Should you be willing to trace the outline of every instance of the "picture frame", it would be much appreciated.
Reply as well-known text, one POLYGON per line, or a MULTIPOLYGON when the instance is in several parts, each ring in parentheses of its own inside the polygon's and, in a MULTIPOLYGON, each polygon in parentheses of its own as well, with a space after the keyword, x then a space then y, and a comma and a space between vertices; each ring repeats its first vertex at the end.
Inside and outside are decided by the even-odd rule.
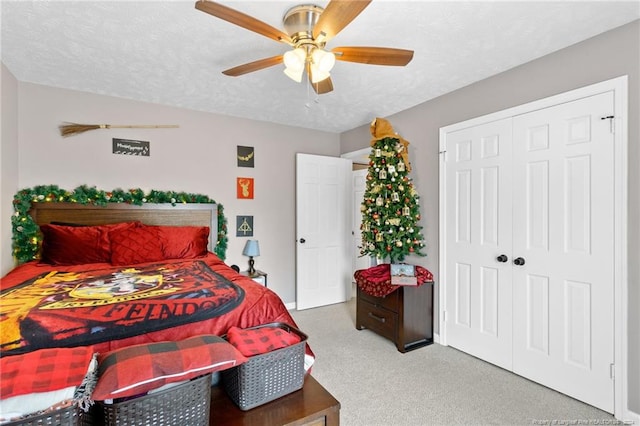
POLYGON ((415 266, 410 264, 402 263, 398 264, 390 264, 391 285, 402 285, 413 286, 417 285, 417 278, 415 272, 415 266))
POLYGON ((254 179, 247 177, 238 177, 236 187, 237 185, 237 199, 254 199, 254 179))
POLYGON ((253 168, 254 166, 255 151, 254 147, 246 146, 241 146, 237 145, 237 167, 244 167, 253 168))
POLYGON ((253 237, 254 233, 253 216, 242 215, 238 215, 236 218, 236 237, 253 237))

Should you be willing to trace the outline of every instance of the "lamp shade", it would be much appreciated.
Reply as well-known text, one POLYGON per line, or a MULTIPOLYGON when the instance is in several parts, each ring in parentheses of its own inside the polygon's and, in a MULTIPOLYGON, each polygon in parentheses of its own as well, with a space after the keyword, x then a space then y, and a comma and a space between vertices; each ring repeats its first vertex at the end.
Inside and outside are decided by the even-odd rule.
POLYGON ((251 257, 256 257, 260 255, 259 244, 257 240, 247 240, 243 251, 243 255, 251 257))
POLYGON ((300 83, 302 80, 304 69, 302 68, 298 70, 293 70, 290 68, 285 68, 284 72, 288 77, 297 82, 300 83))
POLYGON ((319 48, 315 48, 312 54, 312 58, 313 62, 317 68, 317 70, 325 73, 329 73, 335 64, 335 54, 332 53, 319 48))

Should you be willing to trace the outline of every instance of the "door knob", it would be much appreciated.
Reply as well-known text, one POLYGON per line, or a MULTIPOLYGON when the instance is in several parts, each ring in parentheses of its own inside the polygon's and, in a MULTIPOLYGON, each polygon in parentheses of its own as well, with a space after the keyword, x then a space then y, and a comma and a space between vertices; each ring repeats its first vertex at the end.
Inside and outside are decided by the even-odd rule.
POLYGON ((300 241, 300 243, 304 244, 306 241, 304 238, 302 238, 298 241, 300 241))
POLYGON ((513 261, 514 265, 521 266, 525 264, 525 259, 521 257, 519 257, 515 259, 513 261))
POLYGON ((508 257, 504 254, 501 254, 495 259, 499 262, 504 263, 508 261, 508 257))

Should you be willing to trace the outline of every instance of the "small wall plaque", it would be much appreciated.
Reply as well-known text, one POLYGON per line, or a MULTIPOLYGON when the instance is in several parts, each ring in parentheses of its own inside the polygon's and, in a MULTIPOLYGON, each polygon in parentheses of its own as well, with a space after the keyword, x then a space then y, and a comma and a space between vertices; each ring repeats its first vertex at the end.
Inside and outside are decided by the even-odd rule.
POLYGON ((237 177, 237 199, 254 199, 254 179, 246 177, 237 177))
POLYGON ((129 155, 140 156, 150 156, 150 141, 142 141, 112 138, 112 150, 113 154, 129 155))
POLYGON ((236 216, 236 237, 253 237, 253 216, 236 216))
POLYGON ((254 158, 255 154, 254 147, 242 146, 237 146, 237 167, 247 167, 254 168, 254 158))

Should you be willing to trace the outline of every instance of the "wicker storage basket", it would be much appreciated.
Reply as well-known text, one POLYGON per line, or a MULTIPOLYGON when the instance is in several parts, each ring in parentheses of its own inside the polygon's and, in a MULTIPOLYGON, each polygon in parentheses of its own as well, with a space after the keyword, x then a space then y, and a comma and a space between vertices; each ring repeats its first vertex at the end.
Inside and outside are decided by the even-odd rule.
POLYGON ((178 425, 205 426, 209 425, 211 391, 211 374, 206 374, 182 384, 154 393, 118 403, 107 404, 97 401, 98 409, 103 411, 95 416, 104 417, 104 426, 140 426, 144 425, 155 426, 174 426, 178 425))
POLYGON ((293 345, 262 354, 250 357, 248 361, 236 367, 221 371, 222 384, 229 397, 242 410, 248 410, 276 399, 302 388, 304 381, 304 359, 307 336, 295 328, 283 323, 273 323, 251 328, 252 329, 264 327, 278 327, 295 334, 301 338, 300 342, 293 345))
POLYGON ((76 405, 73 405, 62 409, 38 415, 29 416, 23 419, 3 424, 3 426, 87 426, 92 424, 91 420, 88 420, 88 414, 80 410, 76 405))

